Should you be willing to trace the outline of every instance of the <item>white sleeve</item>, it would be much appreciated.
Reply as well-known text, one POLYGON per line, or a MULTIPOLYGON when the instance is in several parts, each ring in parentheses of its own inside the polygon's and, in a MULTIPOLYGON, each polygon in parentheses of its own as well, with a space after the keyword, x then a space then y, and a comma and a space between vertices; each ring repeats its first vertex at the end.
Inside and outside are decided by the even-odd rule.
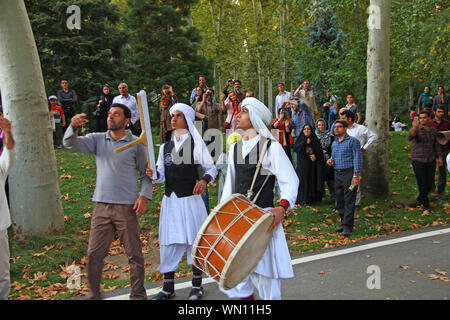
POLYGON ((202 161, 202 166, 205 172, 205 175, 209 175, 212 179, 209 183, 213 183, 218 173, 216 166, 207 147, 205 143, 203 143, 203 160, 207 160, 206 161, 202 161))
POLYGON ((0 169, 3 175, 7 177, 8 173, 14 164, 15 162, 15 154, 14 149, 8 150, 5 145, 2 153, 0 157, 0 169))
POLYGON ((446 158, 447 164, 447 168, 450 173, 450 152, 447 156, 447 160, 446 158))
POLYGON ((263 168, 268 170, 276 176, 280 191, 280 200, 285 198, 289 203, 289 209, 293 209, 297 198, 299 184, 299 180, 296 172, 282 147, 279 142, 273 140, 268 150, 262 165, 263 168))
POLYGON ((157 162, 156 166, 157 164, 158 179, 154 180, 155 183, 164 183, 165 181, 165 175, 164 156, 164 147, 165 143, 160 146, 159 153, 157 162))
POLYGON ((223 187, 222 196, 220 200, 219 198, 219 203, 234 193, 234 188, 235 174, 234 157, 235 143, 233 146, 229 148, 228 161, 227 172, 225 178, 225 182, 223 187))
POLYGON ((364 127, 366 132, 365 131, 366 138, 367 136, 367 141, 365 145, 364 144, 364 149, 367 150, 374 142, 378 140, 378 135, 366 127, 364 127))

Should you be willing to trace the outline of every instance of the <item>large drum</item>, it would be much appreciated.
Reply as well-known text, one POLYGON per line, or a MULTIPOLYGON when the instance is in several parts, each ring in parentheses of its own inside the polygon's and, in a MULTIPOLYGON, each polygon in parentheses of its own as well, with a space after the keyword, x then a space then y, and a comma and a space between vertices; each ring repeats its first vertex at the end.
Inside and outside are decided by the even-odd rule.
POLYGON ((272 238, 272 234, 267 232, 274 219, 272 214, 263 210, 251 202, 241 194, 233 194, 215 207, 203 224, 197 235, 192 248, 192 259, 194 264, 219 283, 220 288, 229 289, 234 287, 247 277, 257 266, 272 238))

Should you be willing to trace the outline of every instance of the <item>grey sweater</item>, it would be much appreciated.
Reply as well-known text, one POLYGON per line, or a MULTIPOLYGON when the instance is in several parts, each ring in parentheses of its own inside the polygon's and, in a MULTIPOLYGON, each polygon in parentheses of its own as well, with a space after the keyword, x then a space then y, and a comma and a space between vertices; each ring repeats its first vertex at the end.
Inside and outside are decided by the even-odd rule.
POLYGON ((85 153, 93 153, 96 157, 97 175, 96 186, 93 199, 93 202, 98 202, 114 204, 134 204, 138 197, 138 187, 136 177, 136 172, 140 173, 141 189, 140 195, 145 197, 151 201, 153 188, 151 179, 146 174, 146 156, 145 147, 141 144, 132 147, 118 154, 114 154, 114 150, 123 146, 138 138, 132 135, 131 131, 127 129, 127 133, 122 139, 115 141, 110 136, 109 131, 105 133, 92 133, 85 136, 78 136, 78 129, 76 133, 70 125, 64 134, 63 145, 68 149, 85 153))

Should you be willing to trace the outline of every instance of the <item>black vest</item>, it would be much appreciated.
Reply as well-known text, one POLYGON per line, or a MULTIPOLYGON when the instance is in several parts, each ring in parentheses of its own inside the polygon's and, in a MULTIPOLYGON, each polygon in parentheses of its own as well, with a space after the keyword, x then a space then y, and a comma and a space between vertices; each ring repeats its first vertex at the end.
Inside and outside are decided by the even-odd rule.
POLYGON ((194 163, 194 144, 193 140, 190 136, 182 145, 178 153, 175 150, 175 144, 173 140, 164 145, 164 155, 165 177, 165 195, 169 197, 174 192, 180 198, 191 196, 193 195, 193 191, 199 177, 198 168, 199 165, 194 163), (188 152, 184 158, 183 156, 184 152, 188 152))
MULTIPOLYGON (((235 193, 246 195, 251 186, 256 169, 257 164, 259 160, 260 154, 266 140, 262 136, 260 140, 257 144, 243 160, 242 155, 242 148, 243 144, 241 140, 235 144, 234 155, 234 161, 236 174, 235 185, 234 184, 235 193)), ((271 175, 261 192, 255 204, 262 208, 270 207, 274 207, 274 192, 275 176, 271 174, 271 175)), ((253 190, 253 195, 250 200, 253 201, 253 199, 259 191, 267 177, 267 175, 263 174, 265 170, 261 166, 261 168, 255 182, 253 190)), ((269 141, 268 148, 270 147, 271 141, 269 141)))

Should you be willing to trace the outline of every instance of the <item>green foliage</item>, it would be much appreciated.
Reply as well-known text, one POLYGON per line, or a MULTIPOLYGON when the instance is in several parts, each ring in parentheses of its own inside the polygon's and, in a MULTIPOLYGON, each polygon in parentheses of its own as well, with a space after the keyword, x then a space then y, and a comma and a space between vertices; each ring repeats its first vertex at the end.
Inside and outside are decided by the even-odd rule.
POLYGON ((130 60, 133 66, 131 74, 131 82, 141 89, 145 88, 149 91, 159 92, 163 84, 169 84, 173 86, 178 98, 184 102, 188 102, 190 94, 198 81, 198 75, 203 74, 210 76, 211 64, 206 58, 197 54, 201 39, 196 28, 189 26, 185 15, 189 9, 189 4, 196 1, 185 2, 177 1, 157 1, 129 0, 128 5, 130 10, 125 22, 126 26, 129 31, 129 41, 132 53, 130 60))
POLYGON ((331 92, 341 97, 345 88, 338 88, 341 82, 337 82, 335 75, 339 73, 341 69, 341 63, 346 59, 346 50, 344 47, 344 42, 347 36, 343 31, 337 17, 328 3, 328 0, 321 0, 313 3, 310 10, 312 20, 305 30, 309 36, 301 40, 301 50, 302 54, 298 62, 299 66, 299 82, 308 79, 314 86, 316 95, 320 101, 326 100, 326 89, 329 88, 331 92))
POLYGON ((71 88, 75 90, 81 103, 78 112, 83 111, 90 116, 96 97, 101 96, 101 85, 107 83, 115 87, 120 78, 121 52, 125 34, 117 29, 120 17, 117 7, 107 0, 77 1, 27 0, 25 2, 36 42, 41 63, 47 95, 55 94, 60 88, 60 79, 68 79, 71 88), (66 22, 70 15, 65 12, 70 5, 79 5, 81 13, 81 29, 68 30, 66 22))

